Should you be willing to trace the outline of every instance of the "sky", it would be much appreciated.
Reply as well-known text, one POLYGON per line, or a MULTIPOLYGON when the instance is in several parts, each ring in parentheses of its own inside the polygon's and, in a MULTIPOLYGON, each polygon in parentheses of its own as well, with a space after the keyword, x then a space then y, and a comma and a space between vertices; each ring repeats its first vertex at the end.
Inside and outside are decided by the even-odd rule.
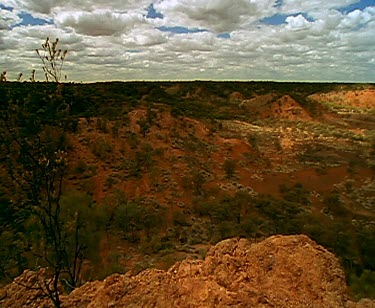
POLYGON ((21 72, 27 81, 36 69, 36 79, 42 81, 44 77, 41 62, 35 50, 41 47, 47 36, 52 40, 59 38, 59 47, 68 50, 63 68, 63 76, 67 74, 67 80, 77 82, 144 80, 243 80, 375 82, 375 0, 176 0, 0 0, 0 71, 7 71, 8 80, 16 80, 21 72))

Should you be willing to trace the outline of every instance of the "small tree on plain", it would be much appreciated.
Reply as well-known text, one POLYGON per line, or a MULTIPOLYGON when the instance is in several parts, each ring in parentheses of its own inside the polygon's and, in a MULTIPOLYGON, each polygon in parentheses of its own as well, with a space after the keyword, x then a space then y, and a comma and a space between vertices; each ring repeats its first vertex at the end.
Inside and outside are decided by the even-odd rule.
POLYGON ((51 80, 58 83, 61 78, 62 69, 66 55, 68 51, 66 50, 58 49, 59 38, 58 38, 53 42, 50 41, 48 36, 44 44, 42 44, 42 50, 36 49, 36 51, 41 60, 43 64, 43 70, 45 74, 46 80, 47 82, 51 80))

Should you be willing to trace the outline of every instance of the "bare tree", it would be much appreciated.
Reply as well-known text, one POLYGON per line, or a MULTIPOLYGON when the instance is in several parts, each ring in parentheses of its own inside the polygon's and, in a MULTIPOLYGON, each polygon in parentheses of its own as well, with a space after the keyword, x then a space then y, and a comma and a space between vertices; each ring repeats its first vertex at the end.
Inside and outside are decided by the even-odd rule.
POLYGON ((53 42, 50 41, 48 37, 43 45, 42 43, 42 50, 36 49, 36 51, 41 60, 43 64, 43 70, 45 74, 46 80, 47 82, 51 79, 56 82, 59 82, 61 78, 62 69, 66 55, 68 51, 66 50, 58 49, 59 38, 58 38, 53 42))
MULTIPOLYGON (((65 171, 66 159, 66 155, 62 148, 63 144, 60 142, 51 144, 50 140, 56 136, 57 127, 49 127, 47 131, 43 129, 46 139, 39 134, 35 136, 30 135, 26 138, 23 137, 21 132, 14 121, 19 120, 10 113, 4 113, 1 119, 1 136, 2 151, 5 155, 6 159, 6 163, 10 177, 16 185, 19 196, 22 196, 23 210, 28 210, 40 225, 39 248, 33 252, 35 256, 45 261, 51 271, 49 279, 44 280, 43 289, 56 307, 60 307, 60 299, 58 291, 58 284, 62 273, 65 267, 64 257, 65 243, 65 234, 60 216, 61 208, 60 203, 60 199, 62 187, 62 182, 65 171)), ((20 109, 15 106, 10 107, 20 109)))
MULTIPOLYGON (((64 209, 61 205, 61 198, 64 178, 67 166, 66 137, 66 130, 69 114, 61 106, 61 102, 54 96, 52 107, 46 111, 40 108, 41 113, 36 116, 30 103, 17 104, 19 102, 5 101, 0 107, 0 155, 17 193, 17 209, 26 213, 32 220, 35 230, 30 238, 32 254, 39 260, 42 267, 46 267, 45 277, 40 277, 39 283, 40 289, 53 303, 56 308, 61 306, 59 285, 62 280, 72 289, 78 285, 83 260, 86 256, 86 245, 82 241, 84 222, 78 212, 71 218, 63 216, 64 209)), ((46 96, 44 101, 49 101, 51 96, 46 96)), ((41 97, 39 104, 43 106, 43 101, 41 97)))

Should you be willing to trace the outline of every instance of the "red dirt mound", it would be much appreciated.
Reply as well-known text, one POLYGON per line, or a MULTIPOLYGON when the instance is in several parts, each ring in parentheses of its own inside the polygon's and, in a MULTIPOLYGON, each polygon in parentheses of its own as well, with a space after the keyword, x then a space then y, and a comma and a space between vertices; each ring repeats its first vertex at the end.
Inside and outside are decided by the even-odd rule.
POLYGON ((304 108, 291 97, 289 95, 285 95, 268 104, 261 113, 261 117, 264 118, 272 117, 281 118, 289 120, 311 120, 311 118, 304 108))

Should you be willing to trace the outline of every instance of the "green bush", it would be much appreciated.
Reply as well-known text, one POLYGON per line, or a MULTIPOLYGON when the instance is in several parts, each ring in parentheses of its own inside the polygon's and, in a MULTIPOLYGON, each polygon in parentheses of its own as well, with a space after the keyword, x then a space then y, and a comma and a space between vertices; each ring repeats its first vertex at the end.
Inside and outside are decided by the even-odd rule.
POLYGON ((310 205, 311 203, 309 199, 310 193, 301 183, 296 183, 295 185, 290 187, 284 184, 280 184, 280 191, 284 199, 290 202, 294 202, 299 204, 302 205, 310 205))
POLYGON ((342 217, 342 218, 350 216, 350 212, 346 207, 344 203, 341 199, 340 194, 337 192, 333 191, 324 198, 324 205, 325 205, 328 212, 329 213, 336 217, 342 217))
POLYGON ((113 146, 107 141, 104 138, 100 137, 96 140, 96 141, 90 144, 90 147, 92 152, 95 156, 101 160, 105 160, 109 158, 111 155, 113 148, 113 146))
POLYGON ((179 211, 177 211, 173 213, 173 219, 174 225, 184 227, 184 226, 188 226, 192 225, 188 222, 186 215, 179 211))
POLYGON ((362 298, 366 298, 375 299, 375 271, 365 270, 359 277, 354 274, 350 275, 349 280, 349 286, 350 284, 349 290, 354 300, 358 300, 362 298))

